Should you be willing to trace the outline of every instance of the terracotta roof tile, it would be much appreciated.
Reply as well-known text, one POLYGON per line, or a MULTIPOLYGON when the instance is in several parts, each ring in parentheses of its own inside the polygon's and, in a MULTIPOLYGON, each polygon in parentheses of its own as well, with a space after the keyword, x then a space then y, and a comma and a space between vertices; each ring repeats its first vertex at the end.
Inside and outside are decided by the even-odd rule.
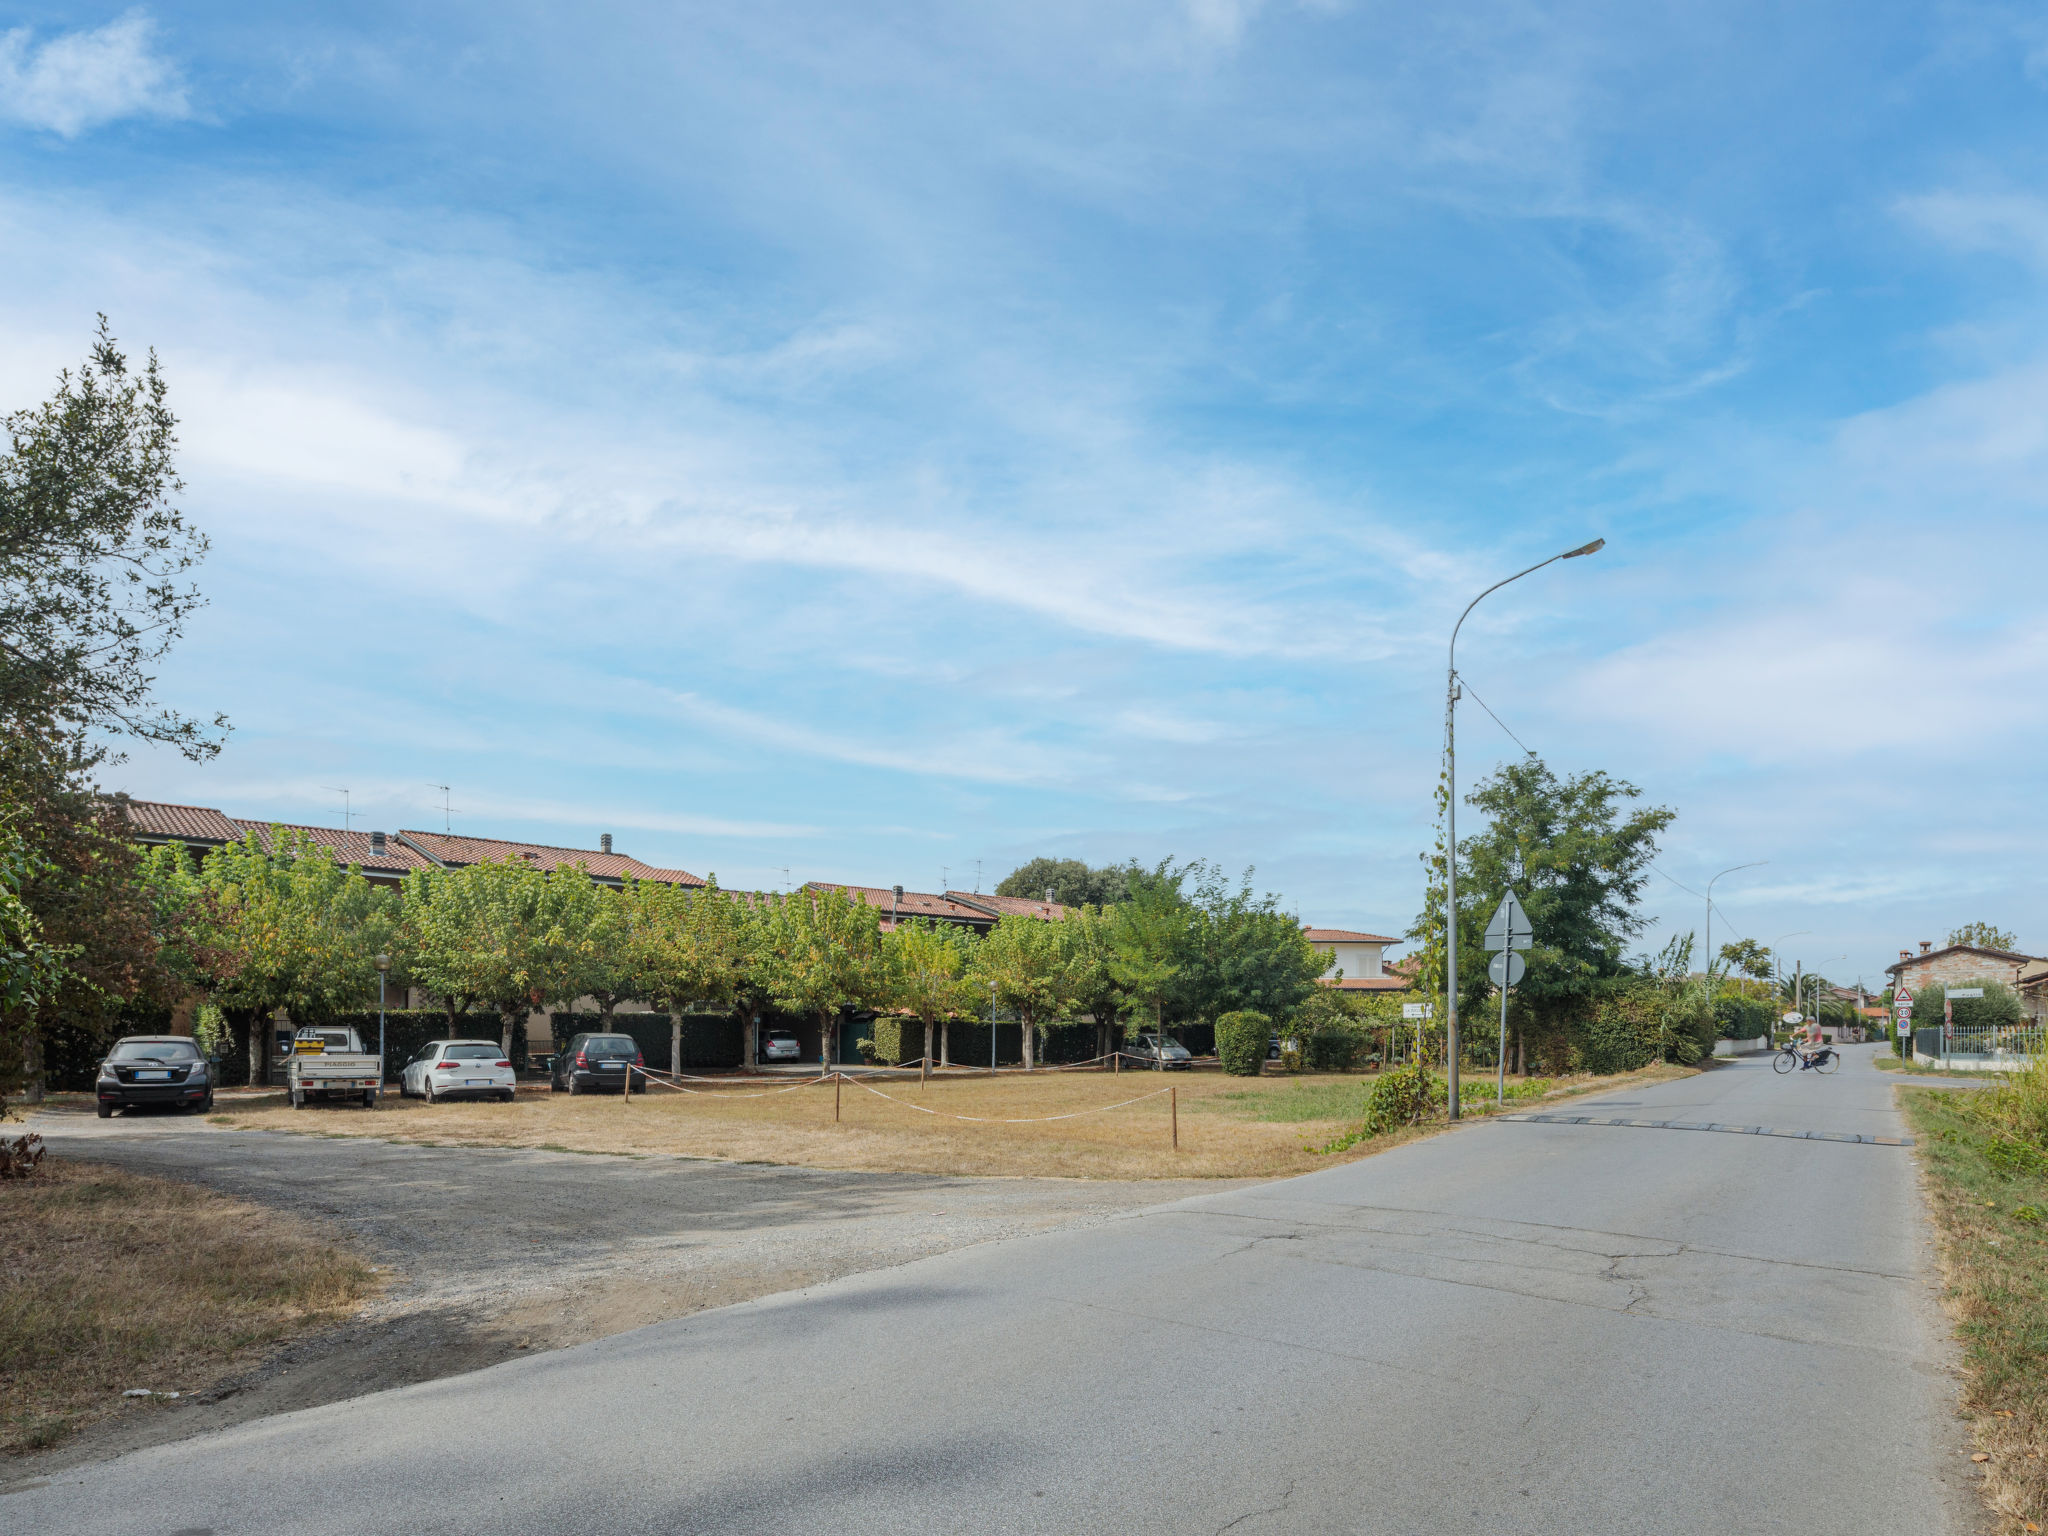
POLYGON ((885 929, 890 926, 892 912, 904 920, 926 918, 980 927, 992 925, 996 915, 988 910, 958 902, 945 895, 905 890, 899 904, 891 887, 867 887, 833 882, 811 881, 804 888, 813 891, 839 890, 881 912, 885 929))
POLYGON ((595 878, 620 881, 629 878, 652 882, 698 886, 707 883, 687 871, 659 869, 622 854, 524 842, 405 830, 398 835, 437 863, 452 866, 525 859, 543 871, 580 864, 595 878))
POLYGON ((401 874, 409 870, 432 867, 429 861, 391 836, 387 837, 385 851, 382 855, 372 852, 370 833, 303 825, 263 822, 242 818, 226 818, 235 829, 236 840, 249 833, 254 833, 260 846, 269 848, 271 827, 278 825, 307 836, 320 846, 330 851, 342 864, 355 864, 367 871, 401 874))
POLYGON ((1336 942, 1394 944, 1404 942, 1396 937, 1343 929, 1304 927, 1304 935, 1313 943, 1331 943, 1336 942))
POLYGON ((948 899, 982 909, 999 916, 1023 915, 1058 921, 1064 918, 1066 908, 1061 904, 1032 899, 964 892, 951 890, 945 893, 948 899))
POLYGON ((238 840, 241 834, 231 821, 216 809, 170 803, 130 800, 123 803, 127 819, 138 835, 155 838, 168 838, 210 843, 221 843, 238 840))
POLYGON ((1411 981, 1398 975, 1378 978, 1347 978, 1335 981, 1320 981, 1321 985, 1347 991, 1406 991, 1412 987, 1411 981))

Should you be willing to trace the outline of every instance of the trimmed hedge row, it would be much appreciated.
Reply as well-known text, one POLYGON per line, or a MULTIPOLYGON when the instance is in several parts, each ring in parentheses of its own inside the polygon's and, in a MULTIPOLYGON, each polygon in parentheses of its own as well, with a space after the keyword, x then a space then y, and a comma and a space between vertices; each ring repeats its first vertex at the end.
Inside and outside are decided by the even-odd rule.
MULTIPOLYGON (((670 1070, 674 1016, 667 1013, 614 1012, 608 1020, 599 1013, 554 1012, 549 1015, 554 1050, 560 1052, 576 1034, 601 1032, 627 1035, 636 1042, 646 1065, 658 1071, 670 1070)), ((685 1013, 682 1017, 682 1066, 684 1070, 731 1070, 742 1065, 744 1053, 744 1024, 737 1015, 685 1013)))

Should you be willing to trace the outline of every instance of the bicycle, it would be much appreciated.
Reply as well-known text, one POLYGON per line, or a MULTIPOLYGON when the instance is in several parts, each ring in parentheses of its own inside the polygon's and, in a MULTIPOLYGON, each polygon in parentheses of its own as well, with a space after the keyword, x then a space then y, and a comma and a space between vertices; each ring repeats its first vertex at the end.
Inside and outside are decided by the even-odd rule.
POLYGON ((1773 1067, 1775 1072, 1782 1074, 1792 1071, 1796 1067, 1799 1071, 1813 1070, 1822 1074, 1831 1074, 1839 1068, 1841 1057, 1832 1046, 1824 1045, 1808 1056, 1789 1043, 1774 1056, 1773 1067))

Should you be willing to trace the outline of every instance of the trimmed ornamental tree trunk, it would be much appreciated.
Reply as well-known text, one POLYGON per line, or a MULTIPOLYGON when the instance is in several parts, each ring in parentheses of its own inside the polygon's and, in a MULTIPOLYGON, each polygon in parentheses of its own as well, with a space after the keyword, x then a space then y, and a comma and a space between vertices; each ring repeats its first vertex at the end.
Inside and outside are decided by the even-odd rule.
POLYGON ((922 1020, 923 1026, 923 1061, 928 1063, 933 1059, 934 1043, 934 1020, 929 1016, 924 1016, 922 1020))
MULTIPOLYGON (((1033 1070, 1035 1063, 1035 1026, 1029 1015, 1020 1013, 1021 1055, 1022 1063, 1025 1070, 1033 1070)), ((990 1027, 994 1028, 993 1016, 990 1027)))
POLYGON ((950 1048, 949 1044, 950 1030, 950 1017, 940 1022, 940 1048, 939 1064, 943 1066, 950 1066, 950 1048))

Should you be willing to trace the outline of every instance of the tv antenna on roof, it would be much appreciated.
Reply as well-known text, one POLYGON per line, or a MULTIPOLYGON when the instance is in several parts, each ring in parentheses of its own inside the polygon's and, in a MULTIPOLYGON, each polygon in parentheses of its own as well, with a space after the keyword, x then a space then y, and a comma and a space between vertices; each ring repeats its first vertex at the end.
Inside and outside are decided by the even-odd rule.
POLYGON ((344 800, 344 828, 345 832, 351 831, 350 790, 344 787, 322 786, 327 791, 341 794, 344 800))
POLYGON ((976 874, 974 890, 975 894, 979 894, 982 877, 982 867, 983 861, 976 858, 975 863, 976 874))
POLYGON ((950 866, 942 866, 941 894, 949 888, 950 866))
POLYGON ((452 807, 449 802, 451 787, 446 784, 432 784, 428 786, 442 791, 444 798, 444 833, 452 833, 452 807))

